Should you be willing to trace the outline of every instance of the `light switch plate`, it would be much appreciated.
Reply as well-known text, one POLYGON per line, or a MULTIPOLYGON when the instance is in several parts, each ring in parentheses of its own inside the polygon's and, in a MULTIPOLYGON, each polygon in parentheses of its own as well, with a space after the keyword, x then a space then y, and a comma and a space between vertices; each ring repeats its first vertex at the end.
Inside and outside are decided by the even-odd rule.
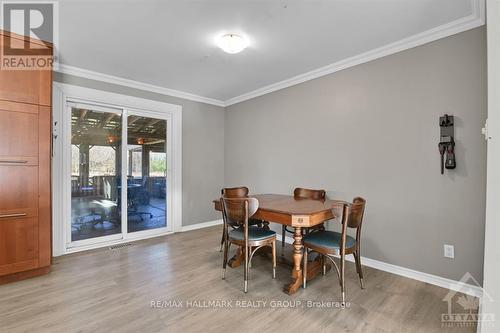
POLYGON ((453 245, 445 244, 444 245, 444 257, 454 259, 454 247, 453 245))

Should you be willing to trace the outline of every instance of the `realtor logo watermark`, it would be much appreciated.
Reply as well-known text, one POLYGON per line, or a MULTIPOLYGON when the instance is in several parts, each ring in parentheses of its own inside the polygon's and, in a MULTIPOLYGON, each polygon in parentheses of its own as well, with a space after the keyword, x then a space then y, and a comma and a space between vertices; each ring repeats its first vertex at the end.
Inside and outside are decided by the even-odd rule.
POLYGON ((2 46, 0 52, 0 70, 38 70, 42 69, 51 70, 53 66, 54 52, 58 43, 58 3, 54 1, 1 1, 1 27, 4 31, 18 35, 11 38, 2 34, 2 46))
POLYGON ((494 327, 495 317, 493 313, 480 313, 479 309, 480 299, 472 295, 466 294, 467 290, 472 286, 479 287, 482 291, 482 298, 487 298, 489 302, 493 301, 490 295, 483 289, 477 281, 470 273, 466 273, 459 282, 457 282, 453 289, 449 291, 447 295, 443 298, 443 302, 447 302, 447 312, 441 314, 441 323, 442 327, 452 327, 459 328, 474 327, 482 323, 483 326, 494 327))

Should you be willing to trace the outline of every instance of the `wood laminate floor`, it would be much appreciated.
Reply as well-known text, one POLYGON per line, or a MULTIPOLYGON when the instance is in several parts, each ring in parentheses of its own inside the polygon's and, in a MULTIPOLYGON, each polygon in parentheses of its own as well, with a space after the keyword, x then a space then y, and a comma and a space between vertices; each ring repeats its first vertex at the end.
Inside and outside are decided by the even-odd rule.
POLYGON ((365 290, 360 289, 353 263, 348 263, 346 275, 347 299, 352 303, 348 309, 322 308, 339 300, 339 285, 333 271, 313 281, 292 297, 282 293, 282 287, 288 280, 290 268, 279 265, 276 280, 272 279, 271 261, 262 257, 255 257, 250 277, 249 294, 243 294, 243 268, 228 269, 226 280, 221 280, 221 255, 218 251, 220 226, 137 242, 132 246, 114 250, 104 249, 55 258, 52 272, 45 276, 0 286, 0 332, 202 332, 223 331, 248 332, 475 332, 475 327, 461 328, 441 328, 441 314, 447 312, 447 304, 442 300, 449 290, 365 267, 365 290), (313 305, 309 302, 324 302, 313 305))

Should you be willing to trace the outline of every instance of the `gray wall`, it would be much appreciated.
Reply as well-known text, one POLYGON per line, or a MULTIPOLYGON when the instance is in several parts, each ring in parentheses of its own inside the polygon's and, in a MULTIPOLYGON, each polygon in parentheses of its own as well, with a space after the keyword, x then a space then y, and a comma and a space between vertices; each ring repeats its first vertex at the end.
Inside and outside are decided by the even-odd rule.
POLYGON ((219 219, 221 215, 214 212, 211 201, 220 195, 220 189, 224 181, 224 159, 223 155, 224 137, 224 108, 159 94, 82 78, 59 73, 55 73, 54 81, 143 98, 175 104, 182 106, 183 125, 182 132, 182 153, 183 159, 182 163, 183 173, 183 218, 182 224, 183 226, 219 219))
POLYGON ((479 28, 431 43, 228 107, 225 116, 225 186, 248 185, 253 193, 291 193, 295 186, 326 189, 331 198, 351 199, 359 194, 368 200, 363 233, 362 256, 453 279, 459 279, 467 270, 482 281, 485 202, 485 176, 486 145, 480 130, 486 118, 486 55, 485 28, 479 28), (438 117, 445 113, 456 115, 457 169, 440 176, 437 145, 439 138, 438 117), (443 258, 443 243, 455 244, 455 260, 443 258))

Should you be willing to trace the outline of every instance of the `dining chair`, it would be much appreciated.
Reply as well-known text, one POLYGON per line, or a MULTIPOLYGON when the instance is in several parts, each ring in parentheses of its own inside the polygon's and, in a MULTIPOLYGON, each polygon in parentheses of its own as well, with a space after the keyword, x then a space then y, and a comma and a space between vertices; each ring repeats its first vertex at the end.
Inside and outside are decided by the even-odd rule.
POLYGON ((258 209, 259 203, 256 198, 227 198, 221 197, 221 202, 224 225, 224 250, 222 279, 225 279, 226 270, 230 245, 234 244, 238 246, 242 249, 244 257, 244 293, 248 292, 248 281, 249 269, 252 258, 256 251, 265 246, 270 246, 272 249, 273 280, 276 276, 276 250, 275 246, 276 236, 275 232, 261 227, 249 225, 249 219, 258 209))
POLYGON ((153 214, 145 209, 141 211, 139 206, 143 206, 145 207, 149 206, 149 192, 147 188, 148 177, 143 177, 140 184, 127 181, 127 189, 128 187, 127 196, 127 204, 128 208, 127 213, 128 216, 138 216, 141 222, 145 221, 144 220, 143 215, 149 216, 150 220, 154 217, 153 214))
POLYGON ((330 259, 336 270, 339 279, 341 290, 342 302, 345 303, 345 256, 348 254, 353 254, 355 259, 356 269, 360 281, 361 289, 364 289, 360 251, 361 235, 361 230, 366 202, 366 200, 360 197, 355 197, 352 204, 343 204, 341 226, 341 232, 318 230, 311 232, 303 237, 304 254, 303 259, 304 276, 303 281, 303 287, 306 288, 307 265, 308 252, 313 251, 318 253, 323 256, 323 274, 326 274, 326 258, 330 259), (356 235, 355 239, 347 234, 347 228, 356 228, 356 235), (340 270, 332 257, 336 255, 340 257, 340 270))
POLYGON ((222 188, 221 193, 222 197, 231 198, 244 198, 248 197, 249 191, 248 187, 244 186, 240 187, 228 188, 222 188))
MULTIPOLYGON (((303 199, 322 200, 326 200, 326 190, 318 190, 302 188, 299 187, 294 189, 294 199, 303 199)), ((286 236, 286 232, 293 234, 295 230, 289 230, 286 225, 282 225, 282 248, 281 255, 284 255, 285 242, 286 236)), ((322 224, 313 227, 315 228, 324 229, 324 225, 322 224)))
MULTIPOLYGON (((222 188, 221 193, 222 197, 227 198, 247 198, 249 193, 249 191, 248 187, 242 186, 243 187, 226 188, 222 188)), ((261 225, 262 221, 258 220, 250 219, 249 222, 250 225, 261 225)), ((224 240, 224 233, 221 238, 220 248, 220 252, 222 252, 223 248, 224 240)))

